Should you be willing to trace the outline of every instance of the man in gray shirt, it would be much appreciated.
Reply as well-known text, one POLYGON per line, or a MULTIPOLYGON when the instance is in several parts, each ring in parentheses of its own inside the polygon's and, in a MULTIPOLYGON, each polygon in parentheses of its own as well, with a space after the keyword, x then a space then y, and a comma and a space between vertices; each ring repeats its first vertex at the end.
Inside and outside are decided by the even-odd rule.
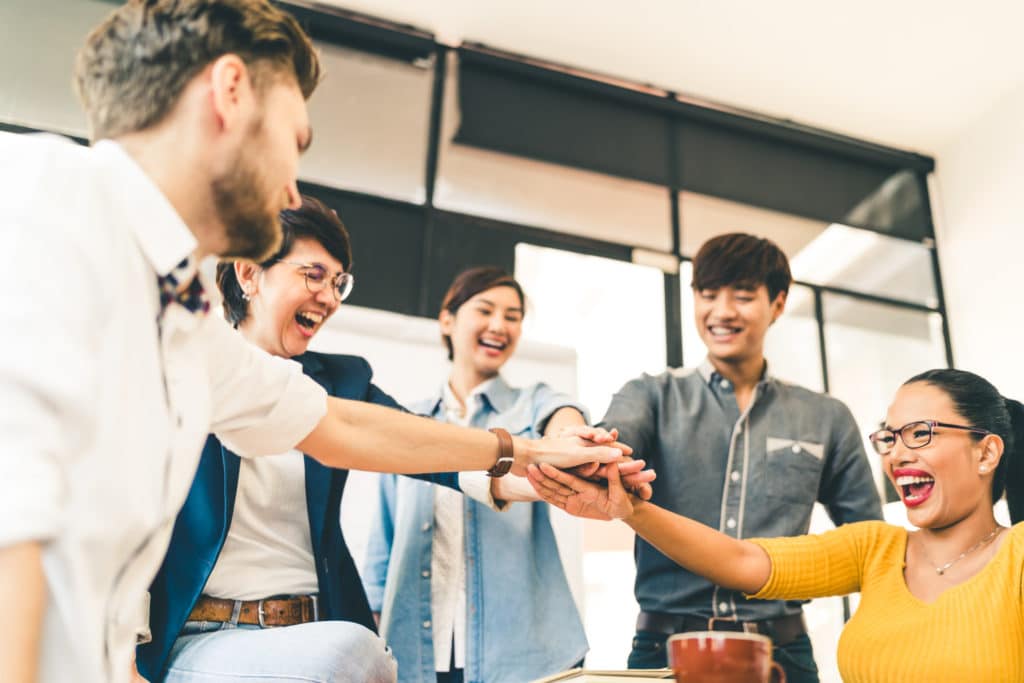
MULTIPOLYGON (((658 472, 651 501, 669 510, 685 515, 737 538, 806 534, 815 501, 823 503, 836 525, 881 517, 880 502, 857 426, 848 408, 841 401, 771 377, 763 354, 765 336, 771 324, 782 314, 792 277, 786 257, 774 243, 743 233, 715 237, 703 245, 694 261, 693 289, 697 330, 708 349, 708 357, 698 368, 674 370, 629 381, 615 396, 601 424, 617 427, 622 438, 658 472)), ((666 667, 665 642, 669 634, 686 631, 729 630, 763 633, 773 639, 776 659, 785 669, 789 683, 819 680, 799 602, 747 600, 742 594, 722 588, 685 570, 639 537, 634 548, 637 570, 635 593, 641 609, 629 662, 630 668, 666 667)))

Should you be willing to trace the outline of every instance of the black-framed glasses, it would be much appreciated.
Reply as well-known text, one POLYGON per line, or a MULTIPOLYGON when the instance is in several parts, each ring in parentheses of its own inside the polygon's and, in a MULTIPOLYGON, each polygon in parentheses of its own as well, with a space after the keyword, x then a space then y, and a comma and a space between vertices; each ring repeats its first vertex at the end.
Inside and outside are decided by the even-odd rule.
POLYGON ((284 263, 298 267, 305 280, 306 288, 312 293, 320 293, 326 286, 331 285, 336 299, 339 303, 344 301, 350 294, 354 285, 354 275, 342 271, 331 278, 329 272, 320 265, 290 261, 279 259, 274 263, 284 263))
POLYGON ((895 430, 882 428, 868 436, 873 447, 879 455, 888 455, 895 446, 897 434, 908 449, 918 449, 930 444, 934 435, 934 429, 937 427, 962 430, 982 435, 993 434, 989 431, 971 426, 953 424, 932 420, 913 421, 895 430))

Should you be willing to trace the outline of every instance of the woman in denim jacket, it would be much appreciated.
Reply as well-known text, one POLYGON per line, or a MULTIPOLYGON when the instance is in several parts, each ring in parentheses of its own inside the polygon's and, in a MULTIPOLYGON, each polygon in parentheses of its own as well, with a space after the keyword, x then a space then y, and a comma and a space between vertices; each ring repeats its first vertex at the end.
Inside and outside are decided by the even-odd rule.
MULTIPOLYGON (((372 610, 382 615, 381 632, 396 656, 401 683, 461 682, 520 683, 565 669, 581 661, 589 646, 560 560, 546 504, 535 502, 507 505, 508 500, 537 500, 529 486, 516 476, 493 480, 496 503, 490 507, 428 483, 383 474, 380 486, 380 506, 371 535, 363 577, 372 610)), ((412 409, 441 421, 484 428, 502 427, 514 434, 532 438, 587 423, 583 407, 541 383, 522 388, 510 387, 498 373, 517 348, 524 312, 524 297, 520 284, 499 268, 481 267, 460 273, 446 293, 439 318, 442 336, 452 362, 450 378, 438 393, 412 409)))

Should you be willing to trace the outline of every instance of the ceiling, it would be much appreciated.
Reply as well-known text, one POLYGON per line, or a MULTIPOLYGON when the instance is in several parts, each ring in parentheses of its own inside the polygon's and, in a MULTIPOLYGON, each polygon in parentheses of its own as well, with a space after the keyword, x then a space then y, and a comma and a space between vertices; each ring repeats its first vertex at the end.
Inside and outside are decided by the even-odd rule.
POLYGON ((497 48, 662 88, 702 100, 790 120, 905 149, 935 155, 956 138, 957 133, 1024 84, 1024 62, 1020 48, 1020 27, 1024 25, 1024 3, 1014 0, 864 0, 854 3, 790 0, 763 2, 732 0, 632 0, 629 4, 570 0, 320 0, 339 7, 414 26, 434 33, 443 43, 478 42, 497 48))

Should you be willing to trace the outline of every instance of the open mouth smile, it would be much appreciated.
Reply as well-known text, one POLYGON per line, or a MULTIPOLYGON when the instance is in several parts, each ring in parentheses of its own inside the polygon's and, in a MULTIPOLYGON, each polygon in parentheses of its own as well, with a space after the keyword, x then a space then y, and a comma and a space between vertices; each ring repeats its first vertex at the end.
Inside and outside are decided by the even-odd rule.
POLYGON ((312 336, 319 326, 322 324, 326 317, 324 314, 312 311, 300 311, 295 316, 295 320, 301 332, 307 336, 312 336))
POLYGON ((904 504, 909 508, 917 507, 926 501, 930 496, 933 490, 935 482, 934 477, 925 472, 918 470, 901 469, 893 471, 896 486, 900 491, 904 504))
POLYGON ((508 345, 507 343, 491 339, 480 338, 478 340, 478 344, 488 351, 497 354, 502 352, 506 349, 508 345))
POLYGON ((742 331, 742 328, 733 326, 719 325, 709 325, 707 329, 711 336, 717 339, 728 338, 738 334, 742 331))

